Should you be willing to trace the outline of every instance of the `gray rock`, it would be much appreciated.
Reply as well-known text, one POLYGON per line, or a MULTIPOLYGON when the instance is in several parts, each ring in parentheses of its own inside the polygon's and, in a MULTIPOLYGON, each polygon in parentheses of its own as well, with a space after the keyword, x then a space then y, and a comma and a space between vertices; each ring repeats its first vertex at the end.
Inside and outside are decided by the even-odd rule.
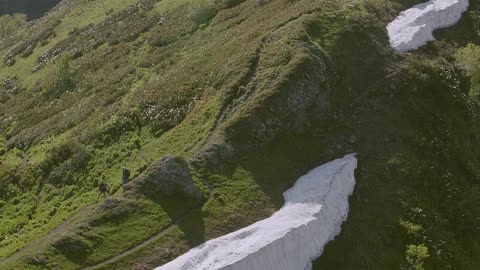
POLYGON ((52 247, 58 252, 62 254, 71 260, 76 261, 85 258, 87 254, 91 252, 92 248, 90 244, 82 237, 76 234, 68 233, 63 235, 63 236, 52 243, 52 247))
POLYGON ((30 258, 29 263, 30 261, 30 264, 36 265, 43 266, 48 264, 48 260, 42 256, 38 256, 36 257, 30 258))
POLYGON ((180 194, 199 199, 203 196, 200 190, 196 185, 191 176, 187 162, 181 158, 178 157, 166 156, 159 161, 152 164, 148 167, 144 173, 134 180, 133 184, 141 192, 149 196, 167 195, 168 196, 180 194))

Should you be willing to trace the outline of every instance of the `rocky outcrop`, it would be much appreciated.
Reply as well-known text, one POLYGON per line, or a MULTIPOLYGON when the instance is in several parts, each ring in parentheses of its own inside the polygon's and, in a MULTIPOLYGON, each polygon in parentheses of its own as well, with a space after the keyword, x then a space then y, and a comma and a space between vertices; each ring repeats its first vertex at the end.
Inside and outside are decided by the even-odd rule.
POLYGON ((76 234, 70 233, 66 233, 52 243, 52 248, 57 252, 64 255, 64 256, 73 261, 82 261, 93 248, 89 242, 84 238, 76 234))
POLYGON ((168 196, 179 194, 198 199, 202 197, 202 193, 196 185, 192 178, 186 161, 178 157, 166 156, 159 161, 152 164, 147 168, 145 172, 136 179, 133 182, 135 188, 141 192, 149 196, 167 195, 168 196))
POLYGON ((392 22, 387 27, 391 46, 398 51, 407 51, 416 49, 435 39, 432 32, 436 29, 452 26, 457 23, 468 8, 469 4, 469 0, 432 0, 418 5, 417 5, 403 12, 392 22))
POLYGON ((340 231, 342 222, 346 220, 349 208, 348 203, 348 198, 355 186, 354 171, 357 165, 357 161, 353 154, 318 167, 299 179, 293 187, 284 193, 285 205, 269 218, 237 231, 210 241, 189 251, 175 260, 161 267, 156 268, 156 270, 254 270, 292 270, 311 269, 311 262, 322 254, 325 245, 335 237, 340 231))
POLYGON ((322 48, 313 42, 304 30, 305 25, 316 17, 313 15, 304 15, 283 25, 264 38, 260 47, 247 75, 235 96, 220 118, 213 134, 194 158, 193 162, 195 166, 204 166, 216 168, 222 168, 230 157, 253 152, 279 138, 285 135, 301 134, 310 129, 314 123, 327 118, 331 108, 331 95, 336 74, 331 61, 322 48), (287 51, 288 58, 284 59, 277 51, 287 51), (286 35, 285 32, 297 34, 286 35))

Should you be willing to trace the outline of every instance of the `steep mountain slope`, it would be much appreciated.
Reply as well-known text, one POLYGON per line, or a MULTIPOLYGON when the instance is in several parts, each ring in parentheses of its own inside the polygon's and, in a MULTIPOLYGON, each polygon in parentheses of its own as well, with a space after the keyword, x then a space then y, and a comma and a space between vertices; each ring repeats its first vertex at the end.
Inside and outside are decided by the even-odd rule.
POLYGON ((411 53, 398 54, 390 47, 385 26, 401 11, 423 1, 403 0, 395 1, 227 0, 215 1, 159 0, 64 0, 48 14, 0 42, 0 113, 0 269, 151 269, 167 262, 199 244, 268 217, 283 204, 282 193, 311 168, 350 152, 358 152, 357 187, 350 200, 350 213, 339 237, 327 247, 313 269, 478 269, 480 248, 480 163, 478 101, 469 94, 470 80, 456 64, 454 54, 469 42, 479 44, 480 4, 474 0, 459 25, 433 33, 439 40, 411 53), (164 187, 179 179, 201 190, 201 199, 179 189, 167 194, 164 187), (120 189, 121 167, 128 166, 134 179, 125 192, 120 189), (97 186, 100 181, 106 181, 113 196, 97 203, 97 186), (151 184, 162 187, 151 193, 151 184))
POLYGON ((271 270, 312 269, 312 261, 320 256, 326 244, 331 241, 340 233, 342 224, 348 216, 348 197, 352 194, 355 184, 354 173, 357 161, 353 153, 344 157, 319 166, 297 180, 293 187, 284 193, 285 203, 281 209, 268 218, 226 235, 206 242, 168 263, 154 270, 231 270, 258 269, 271 270))

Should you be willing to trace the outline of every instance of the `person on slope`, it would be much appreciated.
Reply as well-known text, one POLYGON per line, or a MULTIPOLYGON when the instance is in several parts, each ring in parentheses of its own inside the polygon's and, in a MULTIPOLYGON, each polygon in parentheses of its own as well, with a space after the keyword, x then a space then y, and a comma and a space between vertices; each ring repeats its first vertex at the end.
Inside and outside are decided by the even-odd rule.
POLYGON ((129 180, 130 175, 130 171, 125 167, 123 169, 122 184, 124 193, 126 190, 127 185, 129 180))
POLYGON ((102 181, 99 186, 99 195, 97 199, 97 203, 98 201, 101 195, 102 196, 106 198, 107 187, 104 181, 102 179, 102 181))

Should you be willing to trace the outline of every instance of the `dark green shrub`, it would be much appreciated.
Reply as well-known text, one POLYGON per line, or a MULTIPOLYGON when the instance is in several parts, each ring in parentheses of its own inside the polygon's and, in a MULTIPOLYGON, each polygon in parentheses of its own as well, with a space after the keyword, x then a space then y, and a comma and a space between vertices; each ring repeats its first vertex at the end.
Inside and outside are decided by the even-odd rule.
POLYGON ((77 142, 68 142, 55 147, 47 152, 45 159, 40 165, 40 168, 44 179, 50 182, 54 185, 69 184, 73 184, 73 179, 76 173, 80 173, 85 171, 90 159, 90 155, 84 146, 77 142))
POLYGON ((8 15, 9 14, 0 16, 0 39, 2 39, 14 33, 20 28, 26 24, 26 15, 24 14, 20 14, 8 15))
POLYGON ((201 0, 197 1, 192 1, 191 5, 190 6, 190 10, 189 15, 192 21, 198 25, 205 24, 209 24, 210 20, 214 18, 218 11, 214 4, 211 1, 207 0, 201 0))
POLYGON ((1 175, 0 176, 0 198, 4 200, 6 200, 10 198, 12 194, 10 194, 9 189, 10 184, 14 181, 14 178, 15 176, 13 172, 8 172, 10 173, 5 173, 1 175))
POLYGON ((132 112, 123 112, 113 116, 103 125, 96 130, 93 135, 93 140, 97 143, 96 147, 111 145, 113 143, 117 142, 121 137, 123 135, 135 130, 140 127, 141 123, 139 117, 136 113, 132 112))
POLYGON ((66 55, 58 60, 53 68, 50 70, 44 83, 43 95, 49 98, 57 98, 65 92, 74 88, 74 84, 72 78, 72 74, 70 70, 70 56, 66 55))

